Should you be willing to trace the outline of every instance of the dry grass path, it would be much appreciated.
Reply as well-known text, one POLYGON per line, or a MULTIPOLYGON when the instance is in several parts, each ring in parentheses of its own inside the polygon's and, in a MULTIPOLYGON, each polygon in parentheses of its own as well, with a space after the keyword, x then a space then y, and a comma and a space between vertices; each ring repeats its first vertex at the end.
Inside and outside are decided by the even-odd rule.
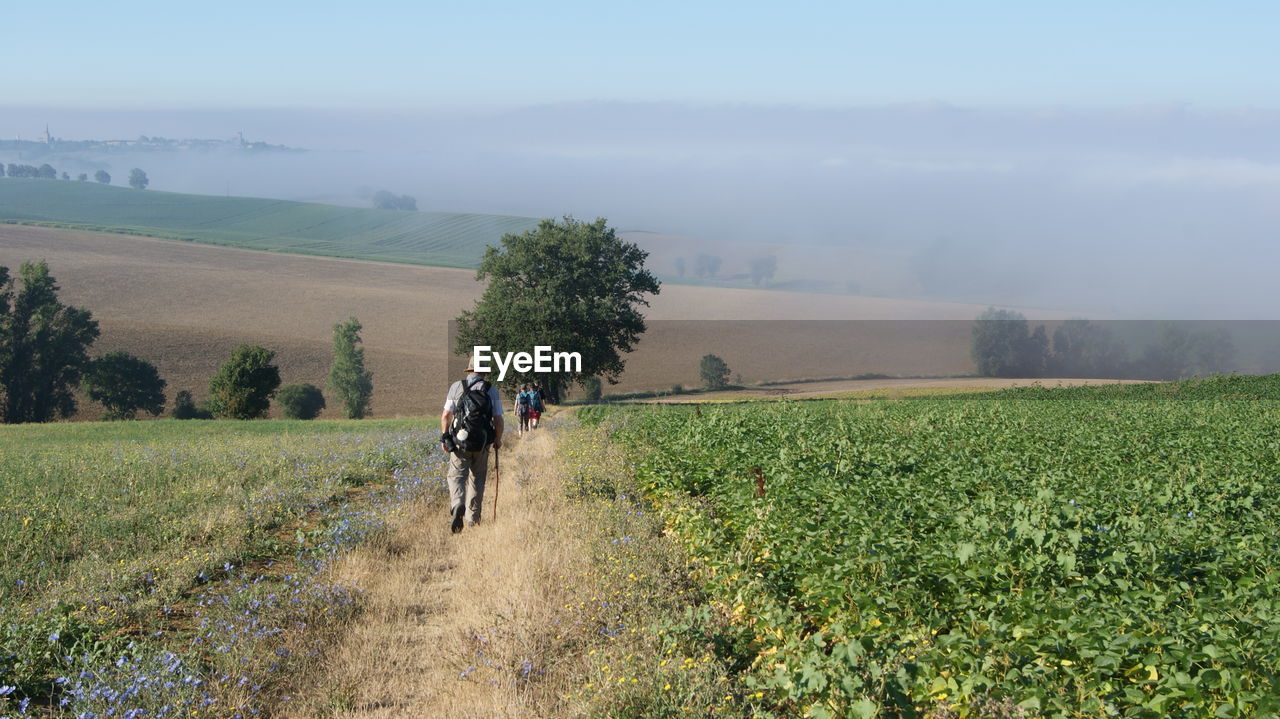
POLYGON ((322 673, 312 678, 316 686, 293 701, 293 715, 300 717, 538 717, 558 713, 558 697, 576 677, 578 657, 555 656, 556 612, 569 598, 561 577, 583 572, 587 561, 562 521, 567 509, 558 473, 553 427, 545 426, 520 438, 512 437, 502 451, 497 522, 493 520, 493 473, 491 468, 483 523, 456 536, 449 534, 447 508, 436 503, 413 510, 387 538, 354 553, 338 571, 337 581, 353 583, 365 590, 365 609, 334 648, 322 673))

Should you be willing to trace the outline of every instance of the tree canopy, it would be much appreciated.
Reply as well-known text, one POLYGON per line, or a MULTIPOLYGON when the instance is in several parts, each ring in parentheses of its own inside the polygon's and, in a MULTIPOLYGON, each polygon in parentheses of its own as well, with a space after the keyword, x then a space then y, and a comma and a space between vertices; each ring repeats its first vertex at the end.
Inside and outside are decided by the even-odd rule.
POLYGON ((276 353, 260 346, 242 345, 233 351, 230 357, 219 369, 210 382, 210 404, 215 416, 237 419, 254 419, 264 417, 281 382, 278 368, 272 362, 276 353))
POLYGON ((139 168, 133 168, 130 172, 128 181, 130 186, 136 189, 146 189, 149 184, 149 179, 145 171, 139 168))
POLYGON ((705 354, 700 361, 700 377, 705 388, 710 390, 721 389, 727 386, 730 373, 730 369, 723 359, 713 354, 705 354))
POLYGON ((327 405, 321 389, 310 383, 294 383, 283 386, 277 394, 277 402, 280 406, 282 414, 286 419, 296 419, 307 420, 314 419, 327 405))
POLYGON ((0 418, 6 423, 41 422, 71 415, 77 409, 74 392, 89 361, 87 350, 99 335, 98 324, 87 310, 64 305, 57 298, 58 287, 45 261, 34 263, 22 263, 19 272, 20 287, 10 278, 8 268, 0 267, 0 411, 0 418))
POLYGON ((152 364, 122 351, 113 351, 91 361, 82 381, 82 386, 89 398, 103 405, 107 409, 104 420, 134 419, 139 411, 144 411, 154 416, 161 414, 165 405, 164 389, 166 384, 152 364))
POLYGON ((1043 373, 1047 344, 1047 336, 1043 325, 1037 327, 1035 331, 1029 333, 1027 319, 1018 312, 1001 309, 990 308, 978 316, 972 326, 971 354, 980 375, 998 377, 1038 377, 1043 373))
POLYGON ((372 394, 372 373, 364 368, 364 351, 360 335, 363 326, 354 316, 338 324, 333 327, 333 360, 326 385, 338 398, 342 405, 344 416, 349 419, 362 419, 368 412, 372 394))
POLYGON ((602 217, 590 223, 567 217, 560 221, 542 220, 535 230, 502 236, 499 247, 487 247, 476 278, 490 282, 474 309, 458 316, 456 353, 469 355, 474 345, 489 345, 494 352, 532 352, 535 346, 548 345, 558 352, 580 352, 581 372, 539 375, 533 372, 511 372, 506 377, 512 382, 540 381, 554 402, 569 383, 581 383, 596 375, 615 385, 625 365, 622 355, 631 351, 647 326, 638 308, 647 305, 646 295, 659 293, 659 281, 643 266, 648 253, 619 238, 602 217))

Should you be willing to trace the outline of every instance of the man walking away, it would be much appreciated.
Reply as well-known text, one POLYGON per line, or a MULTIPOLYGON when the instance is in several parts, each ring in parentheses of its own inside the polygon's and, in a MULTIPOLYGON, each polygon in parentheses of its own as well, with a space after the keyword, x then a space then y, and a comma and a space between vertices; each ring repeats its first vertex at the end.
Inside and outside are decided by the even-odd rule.
POLYGON ((501 447, 503 431, 503 411, 498 390, 468 363, 466 379, 454 382, 447 393, 441 418, 441 448, 450 454, 447 482, 450 493, 451 531, 456 534, 462 531, 464 520, 469 527, 480 522, 490 446, 496 451, 501 447))

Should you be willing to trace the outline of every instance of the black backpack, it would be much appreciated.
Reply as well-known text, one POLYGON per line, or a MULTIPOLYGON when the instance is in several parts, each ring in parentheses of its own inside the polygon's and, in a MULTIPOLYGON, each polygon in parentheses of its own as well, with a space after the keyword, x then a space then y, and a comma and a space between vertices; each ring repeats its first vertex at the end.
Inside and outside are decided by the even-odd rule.
POLYGON ((480 451, 492 442, 494 433, 492 425, 492 408, 489 395, 490 383, 482 379, 469 385, 463 380, 462 393, 459 401, 460 411, 454 422, 454 437, 461 449, 474 453, 480 451))

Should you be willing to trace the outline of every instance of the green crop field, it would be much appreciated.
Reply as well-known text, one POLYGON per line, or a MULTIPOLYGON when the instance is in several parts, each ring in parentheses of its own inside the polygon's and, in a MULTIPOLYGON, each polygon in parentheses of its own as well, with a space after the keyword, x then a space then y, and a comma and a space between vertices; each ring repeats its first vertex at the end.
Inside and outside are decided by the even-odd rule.
MULTIPOLYGON (((705 623, 758 716, 1086 717, 1091 716, 1278 716, 1280 703, 1280 554, 1273 545, 1280 522, 1280 402, 1222 397, 1274 396, 1275 377, 1245 380, 1219 379, 1159 387, 1066 389, 1053 401, 925 399, 874 403, 820 402, 691 407, 590 408, 582 413, 631 449, 637 478, 688 553, 720 623, 705 623), (1160 397, 1179 390, 1197 399, 1171 402, 1160 397)), ((1018 391, 1006 396, 1052 396, 1051 390, 1018 391)))
POLYGON ((72 716, 120 716, 126 706, 150 716, 246 716, 279 699, 291 670, 304 666, 325 624, 353 609, 352 589, 327 583, 325 569, 337 555, 379 530, 402 502, 440 489, 440 470, 433 443, 414 421, 314 422, 161 422, 89 423, 0 427, 0 542, 5 555, 0 567, 0 716, 26 712, 72 716))
POLYGON ((261 250, 454 267, 476 267, 486 245, 495 244, 503 234, 534 229, 538 220, 525 217, 438 212, 414 212, 353 208, 256 198, 205 196, 132 189, 87 182, 0 178, 0 222, 26 223, 137 234, 261 250))

